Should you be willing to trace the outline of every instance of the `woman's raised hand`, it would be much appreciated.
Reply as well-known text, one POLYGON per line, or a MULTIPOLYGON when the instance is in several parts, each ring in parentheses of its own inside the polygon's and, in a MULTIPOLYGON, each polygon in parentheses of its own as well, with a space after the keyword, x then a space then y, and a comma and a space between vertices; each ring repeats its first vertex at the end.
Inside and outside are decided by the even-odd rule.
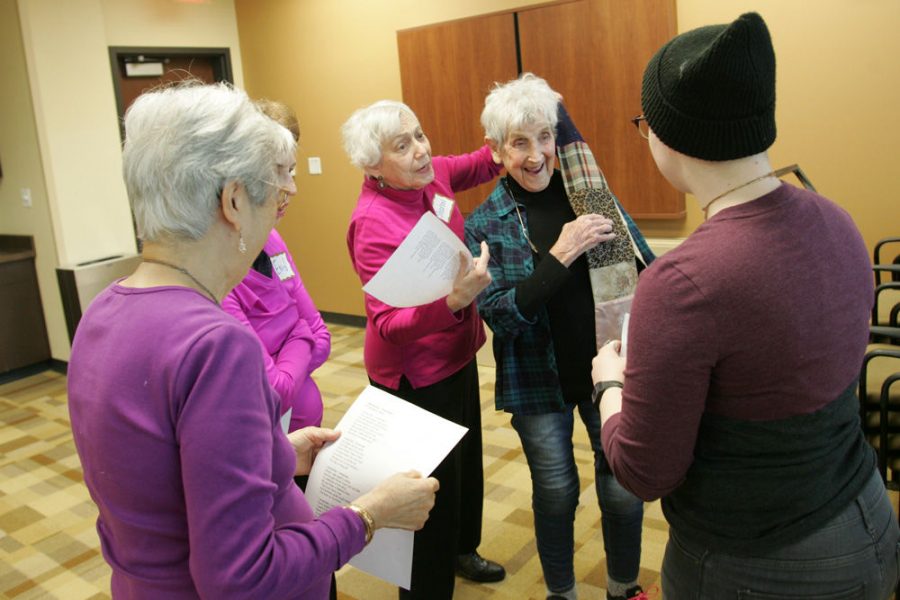
POLYGON ((452 291, 447 297, 447 305, 452 312, 456 312, 472 303, 480 292, 486 288, 492 281, 488 268, 490 257, 489 250, 486 242, 481 241, 481 255, 474 259, 470 270, 467 257, 463 252, 459 252, 459 270, 455 279, 452 291))

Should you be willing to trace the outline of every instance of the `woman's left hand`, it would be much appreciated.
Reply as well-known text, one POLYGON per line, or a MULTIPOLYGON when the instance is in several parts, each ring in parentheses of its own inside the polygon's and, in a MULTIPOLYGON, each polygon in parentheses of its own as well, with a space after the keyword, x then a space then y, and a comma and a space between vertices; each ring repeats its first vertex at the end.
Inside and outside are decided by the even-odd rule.
POLYGON ((592 379, 595 385, 602 381, 615 381, 624 382, 624 372, 626 364, 626 359, 619 354, 620 350, 620 343, 617 339, 608 342, 601 347, 592 362, 592 379))
POLYGON ((295 451, 297 460, 296 464, 295 475, 308 475, 317 452, 327 443, 337 440, 341 436, 341 431, 317 427, 306 427, 286 434, 295 451))
POLYGON ((489 250, 486 242, 481 241, 481 256, 473 258, 472 269, 468 269, 467 256, 461 251, 459 255, 459 270, 455 279, 451 293, 446 298, 448 308, 454 313, 471 304, 480 292, 490 284, 492 280, 488 267, 490 256, 489 250))

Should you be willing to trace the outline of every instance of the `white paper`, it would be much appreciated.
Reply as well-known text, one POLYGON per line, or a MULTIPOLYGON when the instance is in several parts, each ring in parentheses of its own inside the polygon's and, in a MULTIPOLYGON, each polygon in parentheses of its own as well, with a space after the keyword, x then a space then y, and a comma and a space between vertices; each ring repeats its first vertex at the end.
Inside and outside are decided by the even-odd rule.
POLYGON ((289 428, 291 419, 292 411, 292 406, 281 416, 280 421, 281 427, 285 434, 289 433, 289 428))
MULTIPOLYGON (((376 486, 379 482, 396 473, 415 470, 426 476, 430 474, 466 433, 466 428, 424 410, 379 389, 367 386, 334 429, 342 431, 341 437, 318 453, 310 473, 305 494, 317 516, 335 506, 347 504, 376 486)), ((349 562, 352 566, 409 590, 412 564, 413 531, 383 528, 377 531, 369 545, 349 562)))
POLYGON ((626 358, 627 347, 628 329, 629 323, 630 313, 625 313, 622 324, 620 355, 622 358, 626 358))
POLYGON ((463 252, 467 260, 467 269, 472 263, 472 255, 464 244, 450 228, 431 212, 426 212, 382 267, 363 288, 364 291, 387 305, 400 308, 424 305, 446 296, 452 291, 454 281, 459 269, 459 253, 463 252))

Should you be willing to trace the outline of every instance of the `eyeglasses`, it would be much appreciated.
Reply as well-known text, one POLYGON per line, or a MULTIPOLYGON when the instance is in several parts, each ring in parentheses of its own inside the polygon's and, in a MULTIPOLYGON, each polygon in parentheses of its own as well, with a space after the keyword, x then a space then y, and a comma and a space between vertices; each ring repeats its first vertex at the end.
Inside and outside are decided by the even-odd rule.
POLYGON ((638 130, 639 134, 645 139, 649 139, 649 126, 646 118, 643 114, 638 116, 634 117, 630 120, 638 130))
MULTIPOLYGON (((289 199, 293 192, 282 184, 260 179, 259 181, 273 187, 277 190, 276 202, 277 210, 281 212, 286 209, 289 203, 289 199)), ((292 181, 296 177, 296 166, 292 166, 288 171, 288 175, 292 181)), ((279 170, 284 167, 279 166, 279 170)))

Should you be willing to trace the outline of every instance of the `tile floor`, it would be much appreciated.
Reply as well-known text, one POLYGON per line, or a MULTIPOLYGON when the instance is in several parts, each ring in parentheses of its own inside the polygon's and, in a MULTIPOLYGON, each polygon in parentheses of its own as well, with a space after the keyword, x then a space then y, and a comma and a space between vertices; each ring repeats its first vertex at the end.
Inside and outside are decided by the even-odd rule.
MULTIPOLYGON (((54 598, 69 600, 109 598, 109 570, 100 553, 95 527, 96 510, 84 486, 69 427, 64 376, 49 371, 0 386, 0 597, 17 599, 54 598)), ((482 388, 484 459, 486 486, 482 554, 505 565, 509 577, 499 584, 477 584, 457 579, 456 600, 494 599, 499 600, 543 599, 545 592, 533 535, 528 469, 516 435, 509 425, 509 415, 493 411, 493 369, 487 357, 480 369, 482 388)), ((581 599, 605 599, 605 562, 599 526, 599 514, 592 479, 592 455, 583 429, 576 426, 575 451, 581 477, 581 502, 576 517, 576 576, 581 599)), ((316 377, 325 401, 325 425, 333 426, 367 383, 362 361, 363 332, 356 327, 329 325, 334 339, 331 359, 317 371, 316 377)), ((657 503, 647 504, 644 522, 642 566, 639 581, 646 588, 659 584, 659 570, 668 530, 657 503)), ((349 566, 337 573, 339 600, 376 600, 397 598, 395 588, 349 566)))

